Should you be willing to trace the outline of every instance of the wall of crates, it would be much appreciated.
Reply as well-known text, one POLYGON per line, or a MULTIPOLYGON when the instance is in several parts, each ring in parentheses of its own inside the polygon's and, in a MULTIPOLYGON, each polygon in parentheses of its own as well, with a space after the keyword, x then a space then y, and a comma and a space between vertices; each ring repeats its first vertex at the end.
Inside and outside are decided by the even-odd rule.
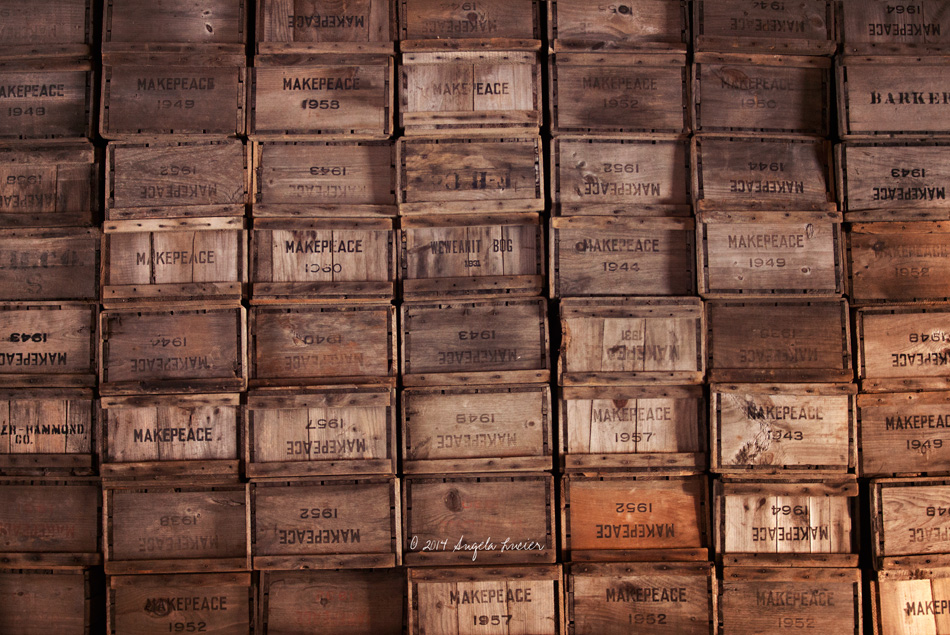
POLYGON ((829 633, 950 634, 950 0, 208 0, 0 0, 0 633, 110 633, 525 635, 829 633))

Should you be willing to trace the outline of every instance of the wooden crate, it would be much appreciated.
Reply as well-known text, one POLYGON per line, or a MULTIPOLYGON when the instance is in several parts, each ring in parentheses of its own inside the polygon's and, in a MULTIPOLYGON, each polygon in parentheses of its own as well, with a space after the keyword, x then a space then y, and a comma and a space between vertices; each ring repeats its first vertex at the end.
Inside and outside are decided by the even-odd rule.
POLYGON ((0 148, 0 227, 79 226, 93 225, 98 219, 99 203, 99 170, 96 149, 87 141, 70 143, 53 141, 48 143, 39 142, 2 144, 0 148))
POLYGON ((760 384, 713 384, 710 388, 710 420, 711 472, 752 475, 801 471, 837 473, 852 473, 856 470, 858 450, 855 405, 856 387, 852 384, 760 384))
POLYGON ((908 390, 942 390, 950 387, 950 377, 947 372, 950 359, 947 343, 950 339, 950 304, 910 305, 888 304, 878 307, 867 307, 858 309, 855 316, 858 372, 862 392, 886 392, 908 390))
POLYGON ((871 548, 874 567, 878 569, 912 569, 946 565, 950 549, 950 532, 947 528, 945 518, 950 512, 950 477, 917 477, 875 479, 870 481, 871 548))
POLYGON ((445 39, 457 41, 463 46, 469 44, 471 40, 540 40, 542 29, 540 22, 539 0, 487 0, 452 2, 444 2, 440 0, 398 0, 399 16, 399 39, 401 43, 401 50, 405 51, 417 43, 412 40, 440 40, 445 39))
POLYGON ((255 591, 251 573, 221 573, 117 576, 109 576, 107 592, 108 635, 121 635, 128 633, 202 632, 211 635, 251 635, 255 611, 254 597, 255 591))
POLYGON ((641 298, 564 299, 560 301, 561 337, 558 365, 558 381, 561 386, 580 386, 666 384, 701 384, 705 373, 706 346, 705 323, 702 300, 695 298, 678 298, 648 297, 641 298))
POLYGON ((835 14, 836 0, 809 0, 787 4, 780 1, 767 1, 750 4, 739 0, 696 0, 693 4, 695 37, 694 51, 719 51, 779 54, 783 53, 830 56, 835 53, 837 45, 835 14))
POLYGON ((34 0, 30 2, 8 4, 2 9, 3 27, 0 31, 0 57, 24 57, 40 55, 89 56, 94 38, 94 0, 34 0))
POLYGON ((757 567, 766 566, 793 567, 856 567, 858 563, 859 539, 858 486, 854 476, 817 475, 812 477, 803 476, 793 478, 760 476, 739 478, 722 477, 714 482, 714 525, 717 560, 727 566, 757 567))
POLYGON ((244 390, 247 376, 247 334, 246 313, 244 307, 200 309, 170 307, 165 309, 119 310, 104 311, 100 316, 100 393, 108 394, 234 392, 244 390))
POLYGON ((366 568, 389 568, 401 564, 400 483, 394 476, 381 477, 320 479, 296 479, 292 481, 256 481, 251 486, 251 526, 253 566, 255 570, 366 568))
POLYGON ((917 568, 910 569, 878 571, 875 579, 870 580, 871 619, 874 635, 901 635, 909 633, 940 633, 946 631, 946 613, 950 600, 948 582, 950 578, 950 568, 938 567, 917 568))
POLYGON ((550 389, 547 385, 510 385, 506 386, 476 386, 404 389, 401 396, 403 472, 407 474, 439 474, 459 472, 526 471, 552 470, 555 439, 550 389))
POLYGON ((9 478, 0 479, 0 563, 7 568, 71 569, 101 564, 101 525, 102 496, 98 479, 88 478, 73 478, 61 480, 48 478, 17 479, 9 478))
MULTIPOLYGON (((0 96, 3 100, 3 106, 0 110, 0 140, 66 138, 74 140, 92 136, 95 77, 92 62, 87 58, 59 58, 53 57, 6 61, 0 61, 0 96)), ((44 17, 38 24, 49 24, 44 17)), ((31 8, 38 5, 26 3, 31 8)))
POLYGON ((685 137, 677 135, 603 136, 561 135, 551 140, 552 214, 559 216, 691 216, 691 185, 688 143, 685 137))
POLYGON ((409 612, 407 632, 411 635, 424 635, 434 633, 446 635, 487 632, 486 626, 495 626, 498 632, 527 633, 534 635, 557 635, 564 630, 563 583, 561 565, 553 565, 487 567, 413 568, 408 570, 408 600, 409 612))
POLYGON ((250 316, 250 378, 252 387, 362 383, 393 385, 397 373, 395 308, 388 304, 351 304, 347 305, 278 305, 252 308, 250 316))
POLYGON ((887 53, 909 54, 947 51, 950 46, 947 36, 950 31, 950 16, 947 12, 948 6, 947 0, 938 0, 930 2, 905 5, 896 5, 885 0, 839 0, 839 20, 844 53, 860 53, 864 54, 887 53))
POLYGON ((250 523, 248 486, 244 484, 199 484, 190 481, 177 483, 109 483, 104 486, 103 528, 105 535, 105 572, 110 575, 149 573, 200 573, 250 570, 250 523))
POLYGON ((709 211, 698 214, 697 256, 699 273, 699 292, 705 297, 737 298, 741 297, 812 296, 840 296, 846 291, 846 282, 842 217, 839 212, 750 212, 709 211))
POLYGON ((195 395, 151 395, 102 398, 100 473, 104 479, 138 480, 182 477, 238 480, 241 454, 242 411, 239 394, 199 394, 195 395))
POLYGON ((950 442, 945 440, 944 429, 950 427, 950 392, 904 392, 900 393, 862 394, 857 397, 857 417, 859 425, 859 476, 866 477, 936 475, 950 474, 950 442))
POLYGON ((544 241, 543 230, 538 214, 532 213, 508 214, 448 215, 430 215, 402 218, 400 234, 400 272, 402 296, 407 299, 439 299, 463 296, 476 297, 541 295, 544 287, 544 241))
POLYGON ((405 137, 397 140, 397 183, 400 215, 439 213, 531 212, 544 210, 544 179, 542 167, 542 144, 539 136, 482 139, 472 138, 421 138, 405 137))
POLYGON ((393 53, 396 36, 396 23, 395 0, 359 0, 341 5, 333 0, 315 0, 302 5, 289 0, 261 0, 257 5, 257 20, 256 53, 269 54, 294 52, 313 53, 330 52, 393 53))
POLYGON ((687 218, 652 218, 588 216, 552 217, 550 224, 550 297, 555 298, 579 297, 622 294, 627 296, 692 295, 696 290, 695 222, 687 218))
POLYGON ((403 386, 427 386, 528 383, 547 382, 550 376, 550 359, 547 312, 547 301, 543 299, 501 299, 497 300, 457 301, 450 303, 404 302, 401 307, 401 371, 403 386))
POLYGON ((640 387, 632 386, 593 386, 589 387, 565 387, 561 389, 559 401, 560 423, 560 459, 562 471, 623 470, 704 469, 707 465, 705 404, 701 386, 640 387))
POLYGON ((339 635, 403 635, 405 623, 407 583, 405 571, 397 569, 314 571, 264 571, 260 573, 257 623, 255 631, 258 635, 311 632, 320 625, 331 625, 339 635))
POLYGON ((551 118, 552 134, 659 133, 681 134, 690 132, 688 71, 684 52, 653 53, 584 53, 564 52, 555 54, 549 63, 551 118))
POLYGON ((312 141, 308 142, 251 142, 248 150, 253 156, 251 173, 253 202, 251 214, 255 219, 265 217, 363 217, 396 215, 395 174, 395 150, 392 141, 312 141))
POLYGON ((547 20, 548 40, 557 51, 667 50, 686 51, 690 38, 688 4, 685 0, 641 0, 628 4, 598 3, 595 7, 586 0, 550 0, 547 4, 547 20))
POLYGON ((407 566, 427 565, 474 565, 486 563, 495 565, 554 563, 556 558, 555 499, 553 476, 543 473, 527 474, 487 474, 459 476, 430 477, 406 476, 403 480, 402 516, 403 560, 407 566))
POLYGON ((246 62, 244 54, 227 54, 197 53, 187 54, 153 52, 128 54, 118 53, 107 54, 103 60, 99 133, 108 140, 125 139, 139 142, 143 136, 172 136, 176 138, 212 135, 219 138, 245 134, 246 62))
POLYGON ((849 312, 847 300, 804 300, 784 299, 739 301, 711 300, 706 303, 708 315, 709 379, 714 382, 850 382, 853 378, 849 312))
POLYGON ((0 444, 0 475, 31 475, 64 474, 91 475, 95 473, 99 436, 97 427, 99 414, 92 390, 72 388, 32 388, 27 391, 15 388, 0 391, 0 444))
POLYGON ((721 632, 739 635, 766 635, 791 629, 808 631, 815 629, 842 635, 862 635, 863 610, 861 571, 855 568, 768 568, 728 567, 723 570, 723 579, 720 584, 718 601, 721 632))
POLYGON ((286 478, 323 475, 396 474, 396 397, 394 388, 381 386, 324 386, 326 387, 251 390, 247 396, 245 440, 245 473, 249 478, 272 477, 286 478))
POLYGON ((0 301, 58 301, 62 300, 93 301, 98 298, 97 277, 100 254, 100 231, 96 228, 23 228, 19 229, 0 229, 0 301))
POLYGON ((156 3, 142 3, 137 0, 104 0, 103 15, 102 50, 105 54, 128 51, 144 51, 178 48, 240 54, 244 54, 247 38, 248 0, 207 0, 199 4, 189 0, 167 0, 156 3))
POLYGON ((950 254, 950 222, 916 221, 851 223, 847 233, 848 261, 852 302, 857 303, 940 301, 950 299, 947 281, 950 277, 950 266, 945 261, 950 254))
POLYGON ((561 545, 565 560, 576 562, 641 562, 708 561, 710 544, 708 482, 704 475, 627 473, 623 474, 567 474, 561 481, 561 545))
POLYGON ((254 68, 250 69, 248 132, 254 139, 316 138, 331 136, 344 136, 350 139, 385 139, 393 134, 393 83, 394 61, 391 55, 358 55, 279 54, 256 56, 254 68))
POLYGON ((693 189, 697 211, 717 210, 732 211, 748 210, 765 211, 836 211, 832 171, 831 145, 825 140, 814 137, 740 137, 703 134, 694 136, 692 140, 693 189))
MULTIPOLYGON (((452 50, 452 42, 443 47, 436 45, 433 50, 407 50, 404 42, 398 83, 399 121, 406 135, 458 134, 487 135, 536 133, 542 122, 542 86, 539 54, 540 42, 536 41, 522 49, 497 50, 490 46, 485 50, 452 50)), ((508 10, 516 5, 512 2, 501 3, 494 1, 508 10)))
POLYGON ((715 568, 710 563, 573 563, 565 575, 568 635, 627 635, 631 633, 646 633, 686 635, 714 635, 718 632, 716 611, 717 587, 715 568))
POLYGON ((0 603, 5 608, 0 615, 0 628, 4 632, 22 635, 45 635, 51 632, 90 635, 101 632, 104 603, 101 588, 103 580, 89 568, 78 568, 63 570, 35 569, 0 569, 0 603))

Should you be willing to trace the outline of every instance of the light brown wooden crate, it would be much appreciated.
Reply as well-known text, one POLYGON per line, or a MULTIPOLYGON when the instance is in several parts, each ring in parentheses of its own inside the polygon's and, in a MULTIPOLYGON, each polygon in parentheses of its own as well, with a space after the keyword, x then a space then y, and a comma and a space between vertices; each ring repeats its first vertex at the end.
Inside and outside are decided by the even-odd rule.
POLYGON ((509 385, 420 388, 410 388, 402 391, 402 469, 407 474, 439 474, 459 472, 527 471, 549 470, 553 467, 554 431, 550 389, 545 385, 509 385))
POLYGON ((396 13, 395 0, 358 0, 341 5, 334 0, 312 0, 304 4, 297 3, 292 0, 261 0, 257 5, 257 23, 256 52, 260 54, 295 52, 317 52, 393 53, 396 34, 396 13))
POLYGON ((860 433, 859 444, 859 475, 863 477, 908 476, 950 474, 950 443, 946 439, 945 429, 950 427, 950 392, 901 392, 894 393, 862 394, 857 397, 857 415, 860 433))
POLYGON ((847 300, 806 300, 782 299, 778 300, 709 300, 706 304, 708 316, 709 380, 715 382, 849 382, 853 380, 849 311, 847 300))
POLYGON ((30 2, 8 4, 2 10, 3 26, 0 30, 0 57, 18 57, 23 58, 38 55, 89 56, 94 39, 93 28, 95 2, 91 0, 34 0, 30 2))
POLYGON ((431 568, 412 568, 408 570, 409 585, 408 594, 409 617, 408 634, 413 635, 436 633, 443 635, 460 635, 473 632, 487 632, 492 625, 499 632, 528 633, 535 635, 557 635, 564 632, 563 580, 561 565, 520 566, 431 568))
POLYGON ((399 16, 399 40, 457 40, 464 44, 471 40, 491 39, 528 40, 541 40, 539 0, 463 0, 456 2, 443 2, 439 0, 398 0, 399 16))
POLYGON ((678 635, 713 635, 717 634, 717 583, 715 569, 710 563, 573 563, 565 574, 568 633, 572 635, 626 635, 633 632, 678 635))
POLYGON ((694 51, 718 51, 760 53, 776 53, 829 56, 836 52, 837 40, 835 16, 836 0, 807 0, 793 4, 771 0, 750 4, 741 0, 696 0, 693 4, 694 27, 695 31, 694 51))
POLYGON ((323 475, 396 474, 396 400, 394 388, 382 386, 324 386, 322 387, 251 390, 247 396, 245 442, 246 449, 245 472, 249 478, 272 477, 286 478, 323 475))
POLYGON ((870 506, 871 534, 870 539, 873 564, 876 569, 912 569, 946 566, 950 549, 950 532, 946 525, 946 516, 950 514, 950 480, 946 477, 918 477, 874 479, 870 481, 870 506))
POLYGON ((727 566, 759 567, 764 566, 797 567, 856 567, 858 563, 859 539, 858 486, 854 475, 817 475, 819 476, 720 478, 714 482, 714 523, 716 555, 719 562, 727 566))
POLYGON ((922 54, 947 51, 950 47, 947 35, 950 31, 950 16, 947 12, 950 5, 946 0, 938 0, 914 4, 894 4, 885 0, 838 0, 839 22, 844 53, 881 54, 922 54))
POLYGON ((5 88, 0 94, 5 104, 0 110, 0 139, 67 139, 76 140, 92 136, 94 94, 96 82, 92 62, 87 58, 32 57, 22 60, 0 61, 0 84, 5 88))
POLYGON ((564 299, 560 301, 561 337, 558 365, 558 381, 561 386, 592 385, 700 384, 705 374, 706 346, 706 332, 703 302, 697 298, 650 297, 640 298, 613 297, 593 299, 564 299))
POLYGON ((628 4, 599 3, 593 6, 586 0, 548 0, 547 5, 548 42, 552 43, 555 51, 585 51, 670 50, 685 51, 690 41, 688 3, 684 0, 641 0, 628 4))
POLYGON ((125 51, 147 51, 166 46, 181 46, 196 50, 211 50, 240 54, 244 53, 247 36, 248 7, 250 3, 246 0, 206 0, 199 4, 189 0, 167 0, 155 3, 143 3, 138 0, 104 0, 103 13, 102 52, 106 54, 125 51))
POLYGON ((251 635, 255 612, 255 586, 250 573, 227 573, 109 576, 107 592, 108 634, 175 632, 189 632, 189 628, 212 635, 251 635))
POLYGON ((84 301, 98 299, 98 291, 96 281, 100 255, 100 231, 96 228, 23 228, 19 229, 0 229, 0 297, 0 301, 50 301, 69 300, 84 301))
POLYGON ((947 623, 946 613, 950 605, 950 579, 950 569, 943 567, 931 567, 925 568, 915 567, 902 570, 889 570, 877 572, 876 578, 869 581, 872 629, 874 635, 902 635, 906 633, 941 633, 946 631, 947 623))
POLYGON ((95 575, 89 568, 78 568, 62 570, 35 569, 0 569, 0 603, 5 608, 0 614, 0 630, 21 635, 45 635, 52 632, 86 635, 101 632, 101 576, 95 575))

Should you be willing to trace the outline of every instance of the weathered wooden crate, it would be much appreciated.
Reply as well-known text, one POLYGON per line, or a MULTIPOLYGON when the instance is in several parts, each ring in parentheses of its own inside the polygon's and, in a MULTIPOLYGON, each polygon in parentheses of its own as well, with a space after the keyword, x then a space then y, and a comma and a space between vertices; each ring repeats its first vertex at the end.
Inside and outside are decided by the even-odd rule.
POLYGON ((100 231, 96 228, 24 228, 20 229, 0 229, 0 301, 29 301, 94 300, 98 298, 97 278, 100 254, 100 231))
POLYGON ((292 481, 258 480, 251 485, 251 525, 253 566, 255 570, 278 569, 390 568, 401 564, 400 482, 393 476, 323 479, 296 479, 292 481))
MULTIPOLYGON (((0 62, 0 98, 3 102, 0 112, 0 140, 23 139, 69 138, 74 140, 91 136, 93 131, 95 78, 92 62, 87 58, 66 58, 45 57, 0 62)), ((22 6, 34 6, 31 2, 22 6)), ((38 23, 48 24, 45 19, 38 23)))
POLYGON ((858 373, 862 392, 886 392, 908 390, 942 390, 950 387, 950 353, 947 349, 950 341, 950 304, 912 305, 889 304, 878 307, 866 307, 858 309, 855 316, 858 373))
POLYGON ((349 139, 385 139, 393 134, 393 85, 394 61, 392 55, 330 54, 293 54, 258 55, 249 73, 248 134, 255 139, 317 138, 332 136, 345 136, 349 139))
POLYGON ((874 635, 902 635, 910 633, 945 633, 947 608, 950 603, 950 568, 942 567, 913 568, 878 571, 875 579, 869 580, 872 628, 874 635))
POLYGON ((576 471, 691 469, 702 470, 707 465, 705 404, 701 386, 654 387, 650 386, 564 387, 559 393, 561 470, 576 471))
POLYGON ((392 219, 383 218, 257 218, 254 223, 250 245, 251 287, 250 292, 252 305, 276 302, 381 301, 393 298, 397 268, 397 251, 392 219))
POLYGON ((97 305, 88 303, 27 304, 21 303, 0 305, 0 385, 6 388, 61 387, 94 387, 96 383, 97 347, 97 305))
POLYGON ((728 567, 723 570, 723 579, 720 583, 718 603, 720 632, 738 635, 766 635, 771 633, 791 631, 811 632, 813 628, 841 635, 862 635, 863 612, 861 571, 856 568, 806 568, 790 567, 772 568, 728 567))
POLYGON ((252 308, 250 316, 250 378, 252 387, 363 383, 392 385, 397 374, 396 347, 396 320, 394 307, 389 304, 349 304, 345 305, 278 305, 252 308))
POLYGON ((330 625, 338 633, 346 635, 403 635, 405 625, 407 583, 404 569, 365 569, 361 570, 314 571, 264 571, 259 574, 258 618, 255 632, 259 635, 277 635, 283 633, 305 633, 323 625, 330 625))
POLYGON ((558 298, 609 295, 693 295, 696 290, 695 222, 691 218, 651 218, 591 216, 553 217, 550 222, 550 296, 558 298))
POLYGON ((145 136, 172 136, 176 138, 209 135, 224 137, 243 135, 245 131, 246 87, 245 54, 181 53, 110 53, 103 58, 99 133, 108 140, 125 139, 135 142, 145 136))
POLYGON ((250 569, 250 523, 248 486, 244 484, 222 483, 197 484, 192 481, 177 483, 106 483, 103 489, 104 505, 102 519, 105 538, 105 572, 110 575, 149 573, 192 573, 246 571, 250 569))
POLYGON ((310 141, 306 142, 287 142, 249 143, 249 150, 253 157, 251 171, 253 203, 251 214, 255 219, 265 217, 364 217, 396 215, 395 174, 395 150, 392 141, 310 141))
POLYGON ((933 221, 852 222, 847 233, 848 261, 850 279, 851 299, 856 304, 870 304, 884 302, 922 302, 947 300, 950 296, 947 282, 950 278, 950 265, 945 261, 950 254, 950 223, 933 221))
POLYGON ((549 63, 551 118, 552 134, 659 133, 683 134, 690 131, 688 70, 684 53, 585 53, 563 52, 554 55, 549 63))
POLYGON ((99 218, 99 170, 96 151, 90 142, 53 142, 12 143, 0 145, 0 227, 79 226, 93 225, 99 218))
POLYGON ((561 565, 550 565, 484 567, 414 568, 408 570, 408 634, 413 635, 424 635, 432 633, 447 635, 488 632, 490 625, 498 632, 529 633, 536 635, 557 635, 564 632, 563 580, 561 565))
POLYGON ((427 565, 474 565, 486 563, 497 565, 554 563, 556 556, 555 503, 554 481, 550 473, 528 474, 483 474, 459 476, 430 477, 408 476, 403 479, 402 517, 403 561, 408 566, 427 565))
POLYGON ((946 38, 950 32, 950 15, 947 11, 950 6, 946 0, 937 0, 913 4, 897 4, 883 0, 839 0, 839 23, 844 53, 879 54, 883 53, 914 54, 933 52, 944 52, 950 49, 950 41, 946 38))
POLYGON ((40 55, 89 56, 94 38, 94 0, 34 0, 22 3, 11 3, 0 10, 3 24, 0 28, 0 57, 26 57, 40 55))
POLYGON ((547 4, 547 20, 548 40, 556 51, 667 50, 686 51, 690 38, 688 3, 684 0, 640 0, 628 4, 618 3, 601 3, 592 6, 587 0, 550 0, 547 4))
POLYGON ((739 301, 709 300, 706 304, 708 316, 709 380, 715 382, 849 382, 853 380, 849 310, 847 300, 804 300, 784 299, 739 301))
POLYGON ((9 568, 75 569, 77 567, 98 565, 102 563, 101 526, 102 496, 98 478, 74 478, 59 480, 54 478, 0 479, 0 565, 9 568))
POLYGON ((710 543, 708 481, 704 475, 671 474, 568 474, 561 479, 561 542, 564 558, 574 562, 608 561, 627 562, 708 561, 710 543))
POLYGON ((107 592, 108 635, 121 635, 127 633, 176 633, 199 632, 218 635, 251 635, 255 614, 255 587, 250 573, 221 573, 115 576, 109 576, 107 592))
POLYGON ((64 474, 91 475, 95 473, 98 444, 98 405, 90 389, 31 388, 27 391, 15 388, 0 391, 0 475, 29 475, 64 474))
MULTIPOLYGON (((520 49, 497 50, 490 46, 483 50, 453 50, 451 41, 445 47, 435 46, 433 50, 406 50, 404 42, 398 83, 399 121, 406 135, 458 134, 487 135, 536 133, 542 122, 542 87, 539 55, 540 41, 520 49)), ((514 7, 515 3, 507 2, 505 8, 514 7)))
POLYGON ((247 36, 248 0, 207 0, 199 4, 189 0, 167 0, 156 3, 142 3, 137 0, 104 0, 103 15, 102 50, 105 54, 128 51, 146 51, 178 48, 244 54, 247 36))
POLYGON ((836 52, 837 40, 835 16, 835 0, 805 0, 795 3, 770 0, 750 3, 739 0, 696 0, 693 4, 694 26, 695 32, 694 47, 696 51, 718 51, 778 54, 783 53, 829 56, 836 52))
POLYGON ((786 135, 791 134, 828 136, 833 112, 831 107, 832 85, 831 61, 828 57, 725 53, 697 53, 694 57, 692 82, 694 128, 696 132, 707 132, 786 135))
POLYGON ((858 447, 855 406, 856 387, 852 384, 759 384, 713 384, 710 388, 710 463, 712 472, 757 475, 763 473, 781 473, 801 471, 837 473, 854 473, 857 463, 858 447))
POLYGON ((723 477, 714 483, 714 522, 716 553, 719 562, 727 566, 757 567, 766 566, 795 567, 856 567, 858 563, 859 541, 858 486, 854 476, 797 476, 793 478, 760 476, 737 478, 723 477))
POLYGON ((874 567, 878 569, 913 569, 947 565, 950 548, 950 531, 947 527, 946 517, 950 512, 950 477, 917 477, 913 478, 883 478, 870 481, 871 548, 874 567))
POLYGON ((476 386, 429 388, 410 388, 402 391, 402 469, 405 474, 439 474, 459 472, 524 471, 542 471, 552 469, 555 442, 550 390, 547 385, 509 385, 505 386, 476 386))
POLYGON ((247 395, 245 443, 245 473, 249 478, 272 477, 287 478, 322 475, 396 474, 396 400, 394 388, 381 386, 325 386, 325 387, 253 390, 247 395))
POLYGON ((100 393, 108 394, 235 392, 245 389, 247 375, 247 330, 246 315, 244 307, 200 309, 169 307, 164 309, 118 310, 104 311, 100 316, 100 393))
POLYGON ((102 398, 100 472, 103 478, 135 480, 186 477, 193 479, 214 478, 221 480, 238 479, 241 454, 242 412, 239 394, 153 395, 102 398))
POLYGON ((538 214, 533 213, 507 214, 449 215, 430 215, 402 218, 400 234, 400 272, 402 296, 407 299, 502 296, 541 296, 544 286, 544 241, 543 230, 538 214))
POLYGON ((582 386, 664 384, 700 384, 704 379, 706 354, 706 332, 703 302, 697 298, 676 298, 649 297, 633 298, 565 299, 560 301, 561 341, 558 365, 558 379, 561 386, 582 386))
POLYGON ((101 632, 104 603, 101 588, 103 580, 89 568, 58 569, 0 569, 0 603, 5 608, 0 614, 0 628, 3 632, 21 635, 45 635, 51 632, 90 635, 101 632))
POLYGON ((333 0, 315 0, 302 4, 289 0, 261 0, 257 5, 257 24, 256 50, 257 54, 268 54, 294 52, 316 52, 393 53, 396 36, 396 21, 395 0, 358 0, 341 4, 333 0))
POLYGON ((497 300, 457 301, 450 303, 404 302, 401 307, 401 369, 403 386, 428 386, 533 383, 548 381, 550 376, 550 359, 547 312, 547 301, 543 299, 501 299, 497 300))
POLYGON ((781 210, 796 211, 836 211, 832 171, 831 146, 826 140, 814 137, 740 137, 704 134, 694 136, 692 140, 693 189, 697 211, 715 210, 734 211, 746 210, 769 211, 781 210))
POLYGON ((697 251, 700 294, 706 297, 840 296, 846 291, 845 252, 841 213, 835 212, 812 212, 709 211, 698 214, 697 251))
POLYGON ((677 135, 603 136, 561 135, 551 139, 552 214, 559 216, 666 216, 675 217, 691 215, 690 169, 688 143, 684 136, 677 135))
POLYGON ((898 393, 862 394, 857 397, 857 417, 859 425, 859 475, 863 477, 938 475, 950 474, 950 443, 944 430, 950 427, 950 392, 904 392, 898 393))
POLYGON ((412 42, 417 41, 446 40, 457 41, 454 46, 478 46, 471 40, 542 40, 539 6, 542 0, 486 0, 451 2, 444 2, 440 0, 398 0, 399 18, 399 38, 402 51, 410 50, 414 46, 425 45, 429 42, 412 42))
POLYGON ((572 635, 627 635, 631 633, 644 633, 688 635, 713 635, 717 633, 717 582, 714 566, 708 563, 573 563, 565 575, 567 614, 567 634, 572 635))

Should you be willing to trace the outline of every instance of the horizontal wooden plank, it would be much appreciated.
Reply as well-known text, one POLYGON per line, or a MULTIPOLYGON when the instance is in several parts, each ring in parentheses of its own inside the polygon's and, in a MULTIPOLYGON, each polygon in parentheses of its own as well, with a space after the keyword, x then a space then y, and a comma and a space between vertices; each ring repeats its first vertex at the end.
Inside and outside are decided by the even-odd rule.
POLYGON ((64 633, 69 632, 84 635, 89 635, 101 626, 98 619, 102 612, 96 606, 99 594, 97 588, 102 579, 86 569, 58 570, 14 570, 0 571, 0 600, 5 608, 0 617, 0 628, 7 632, 29 635, 41 635, 51 628, 64 633), (44 607, 38 612, 37 607, 44 607))
POLYGON ((220 50, 232 50, 242 54, 247 38, 247 14, 249 3, 245 0, 213 0, 196 5, 188 0, 176 0, 142 5, 134 0, 105 0, 103 10, 103 30, 102 47, 104 52, 121 51, 148 51, 153 44, 183 44, 199 49, 212 46, 220 50))

